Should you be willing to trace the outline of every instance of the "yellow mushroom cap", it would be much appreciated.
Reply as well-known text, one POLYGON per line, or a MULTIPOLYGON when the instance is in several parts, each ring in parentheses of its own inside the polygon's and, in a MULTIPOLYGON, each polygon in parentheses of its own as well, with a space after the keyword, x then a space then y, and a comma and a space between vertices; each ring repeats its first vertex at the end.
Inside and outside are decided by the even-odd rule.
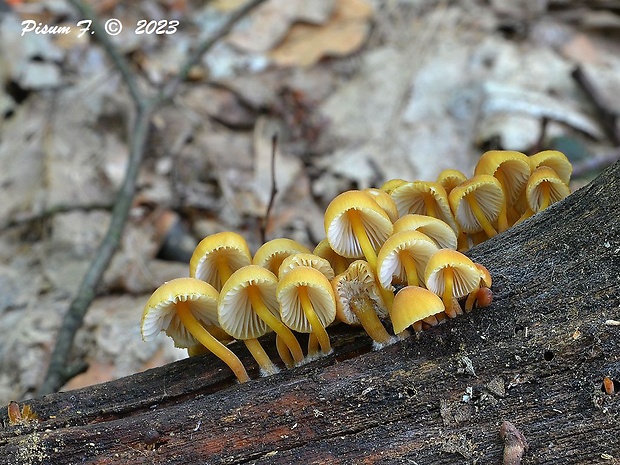
POLYGON ((354 259, 344 257, 335 252, 331 247, 326 237, 324 239, 320 241, 314 249, 313 254, 325 259, 329 262, 335 273, 341 272, 345 270, 354 259))
POLYGON ((427 215, 411 214, 407 214, 397 220, 394 224, 394 233, 407 230, 416 231, 420 231, 436 242, 440 248, 444 248, 457 249, 457 237, 454 229, 442 220, 427 215))
POLYGON ((253 285, 259 290, 261 299, 269 311, 279 319, 278 303, 276 297, 277 277, 270 271, 265 268, 255 265, 249 265, 234 272, 226 282, 221 290, 217 308, 218 320, 222 329, 235 338, 241 340, 257 338, 271 331, 269 327, 256 313, 252 307, 248 293, 248 288, 253 285))
POLYGON ((251 254, 247 242, 240 234, 228 231, 213 234, 206 237, 198 244, 190 260, 190 276, 206 281, 217 289, 221 289, 223 280, 218 269, 218 262, 223 261, 230 268, 231 273, 242 267, 251 264, 251 254))
POLYGON ((474 175, 490 175, 496 177, 505 190, 506 201, 508 205, 513 205, 517 200, 524 190, 529 178, 531 170, 527 155, 516 151, 509 151, 495 150, 486 152, 480 158, 474 171, 474 175))
POLYGON ((441 312, 445 310, 443 302, 436 294, 428 290, 418 286, 406 286, 396 294, 390 314, 394 332, 397 334, 403 331, 414 323, 430 316, 441 312))
POLYGON ((452 190, 449 196, 449 202, 457 222, 465 233, 473 233, 483 230, 482 226, 474 214, 471 208, 464 197, 469 196, 474 196, 485 216, 491 223, 496 221, 499 215, 504 199, 503 191, 498 180, 492 176, 488 175, 477 175, 462 183, 452 190))
POLYGON ((534 170, 526 187, 526 198, 529 206, 532 211, 536 212, 541 209, 541 205, 543 193, 543 183, 549 191, 549 205, 557 202, 570 195, 570 188, 562 181, 557 173, 552 169, 546 166, 540 166, 534 170))
POLYGON ((346 271, 336 276, 332 281, 332 285, 336 299, 336 318, 343 323, 351 325, 360 325, 361 323, 351 308, 351 302, 367 299, 377 315, 381 318, 385 318, 388 312, 384 304, 377 284, 375 279, 375 275, 370 266, 365 260, 356 260, 349 265, 346 271))
POLYGON ((401 282, 406 283, 408 278, 406 269, 403 264, 401 254, 405 253, 410 256, 415 264, 416 272, 420 280, 424 280, 424 272, 428 261, 433 254, 439 250, 438 246, 426 235, 418 231, 401 231, 390 236, 383 245, 379 252, 377 260, 377 273, 380 285, 385 289, 392 290, 392 280, 394 276, 401 282))
POLYGON ((266 242, 262 245, 259 248, 254 255, 252 262, 253 265, 261 266, 269 270, 276 275, 278 274, 280 265, 284 259, 293 254, 300 253, 312 253, 306 247, 291 239, 283 238, 278 238, 266 242))
POLYGON ((545 150, 530 156, 528 159, 532 173, 533 171, 540 166, 546 166, 554 170, 563 182, 568 185, 570 181, 571 174, 573 169, 572 165, 566 156, 561 152, 554 150, 545 150))
POLYGON ((455 222, 450 208, 446 191, 442 185, 436 182, 420 181, 414 181, 398 187, 392 191, 391 195, 397 206, 400 216, 412 213, 422 214, 436 217, 450 225, 455 231, 458 229, 455 222), (431 215, 428 209, 429 202, 435 210, 435 214, 431 215))
POLYGON ((155 290, 148 300, 142 313, 141 326, 141 333, 144 341, 149 341, 154 339, 161 330, 165 331, 174 341, 176 347, 187 348, 200 344, 186 329, 177 315, 175 306, 179 302, 188 302, 191 312, 198 321, 206 327, 213 326, 219 326, 217 315, 217 307, 218 293, 209 283, 193 278, 177 278, 165 283, 155 290))
POLYGON ((468 257, 458 251, 447 249, 442 249, 437 252, 429 259, 425 272, 425 277, 426 287, 433 292, 439 295, 443 295, 445 284, 445 278, 442 272, 448 267, 452 268, 453 274, 453 297, 458 299, 467 295, 475 289, 479 287, 481 276, 480 271, 468 257))
POLYGON ((391 179, 387 181, 382 185, 381 185, 379 189, 389 194, 396 188, 400 186, 409 182, 403 179, 401 179, 395 178, 397 179, 391 179))
POLYGON ((467 180, 467 176, 459 170, 453 169, 446 169, 439 173, 436 181, 443 186, 447 194, 449 194, 453 188, 457 186, 463 182, 467 180))
POLYGON ((332 249, 340 255, 350 258, 363 258, 364 254, 358 240, 353 233, 353 228, 348 215, 349 210, 360 215, 362 223, 374 250, 378 250, 388 237, 392 234, 393 228, 391 220, 387 214, 370 195, 364 192, 352 190, 340 194, 331 201, 326 210, 324 217, 324 225, 327 239, 332 249))
POLYGON ((336 314, 336 307, 335 296, 330 281, 317 269, 304 266, 298 266, 289 270, 279 282, 276 291, 277 298, 280 305, 280 312, 283 323, 290 328, 301 333, 312 333, 312 327, 306 316, 302 307, 299 292, 300 287, 306 287, 309 300, 322 326, 326 327, 334 321, 336 314))
POLYGON ((319 270, 330 282, 335 276, 334 270, 328 260, 312 253, 296 253, 298 254, 291 255, 284 260, 280 266, 278 276, 280 280, 291 270, 300 266, 310 267, 319 270))
POLYGON ((374 188, 368 188, 363 190, 372 196, 372 197, 387 214, 391 221, 394 222, 399 218, 398 210, 394 201, 390 195, 384 191, 374 188))
POLYGON ((490 273, 488 269, 483 265, 479 263, 474 263, 475 265, 478 269, 480 273, 481 277, 481 281, 484 286, 490 288, 492 285, 492 278, 490 273))

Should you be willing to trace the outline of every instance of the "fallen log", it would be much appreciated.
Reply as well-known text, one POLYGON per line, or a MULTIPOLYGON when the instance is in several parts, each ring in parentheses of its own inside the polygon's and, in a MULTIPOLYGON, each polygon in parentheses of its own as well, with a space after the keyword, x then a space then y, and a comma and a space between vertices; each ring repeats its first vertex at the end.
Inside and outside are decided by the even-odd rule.
MULTIPOLYGON (((0 464, 45 463, 137 464, 344 463, 501 463, 505 449, 499 427, 507 420, 528 440, 523 464, 620 463, 620 327, 607 320, 620 320, 620 161, 585 187, 514 228, 470 250, 470 257, 488 267, 493 277, 494 303, 376 352, 372 350, 369 338, 355 329, 338 327, 331 331, 335 350, 331 356, 267 378, 257 378, 256 368, 250 369, 251 382, 238 385, 225 365, 210 355, 199 356, 118 380, 74 391, 58 393, 27 401, 40 419, 9 426, 6 408, 0 410, 0 464)), ((251 359, 240 344, 232 348, 251 367, 251 359)))

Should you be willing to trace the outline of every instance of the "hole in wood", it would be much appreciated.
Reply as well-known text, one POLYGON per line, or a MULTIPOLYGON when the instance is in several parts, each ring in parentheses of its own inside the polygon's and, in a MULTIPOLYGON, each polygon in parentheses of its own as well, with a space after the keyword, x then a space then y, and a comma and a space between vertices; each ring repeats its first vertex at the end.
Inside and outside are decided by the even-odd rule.
POLYGON ((554 359, 554 355, 553 351, 549 350, 548 350, 544 352, 544 357, 545 361, 551 361, 554 359))

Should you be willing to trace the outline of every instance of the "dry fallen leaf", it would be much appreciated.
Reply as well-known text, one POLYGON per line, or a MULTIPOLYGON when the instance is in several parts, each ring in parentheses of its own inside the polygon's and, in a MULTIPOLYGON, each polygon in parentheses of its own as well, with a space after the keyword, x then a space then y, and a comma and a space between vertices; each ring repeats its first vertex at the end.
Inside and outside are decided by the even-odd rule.
POLYGON ((311 1, 299 0, 270 0, 257 8, 244 29, 240 28, 230 35, 228 41, 235 46, 250 52, 262 53, 272 49, 287 33, 292 24, 299 21, 319 25, 325 23, 330 17, 334 9, 334 0, 315 0, 311 1))
POLYGON ((324 25, 297 24, 293 25, 280 45, 268 54, 275 63, 285 66, 311 66, 325 56, 345 56, 358 50, 364 42, 370 30, 370 21, 373 11, 371 5, 365 0, 338 0, 333 14, 329 21, 324 25))

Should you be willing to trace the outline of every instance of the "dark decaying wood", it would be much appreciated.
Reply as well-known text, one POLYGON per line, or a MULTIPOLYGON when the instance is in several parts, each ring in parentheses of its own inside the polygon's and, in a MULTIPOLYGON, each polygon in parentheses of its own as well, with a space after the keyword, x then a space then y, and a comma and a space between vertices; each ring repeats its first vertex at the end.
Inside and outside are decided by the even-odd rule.
MULTIPOLYGON (((620 320, 620 163, 615 164, 590 184, 544 212, 471 250, 469 256, 488 267, 493 276, 494 304, 378 351, 372 351, 367 337, 355 329, 336 327, 330 330, 336 351, 331 356, 268 378, 260 378, 243 385, 236 384, 224 365, 207 354, 112 382, 29 401, 41 422, 8 427, 6 407, 0 412, 5 424, 0 430, 0 463, 106 464, 271 463, 383 463, 451 464, 456 463, 501 463, 504 443, 498 431, 505 420, 523 432, 529 446, 523 457, 522 464, 620 463, 620 394, 610 395, 602 390, 603 378, 609 375, 620 386, 620 327, 604 324, 608 319, 620 320)), ((241 345, 232 347, 253 368, 241 345)))

